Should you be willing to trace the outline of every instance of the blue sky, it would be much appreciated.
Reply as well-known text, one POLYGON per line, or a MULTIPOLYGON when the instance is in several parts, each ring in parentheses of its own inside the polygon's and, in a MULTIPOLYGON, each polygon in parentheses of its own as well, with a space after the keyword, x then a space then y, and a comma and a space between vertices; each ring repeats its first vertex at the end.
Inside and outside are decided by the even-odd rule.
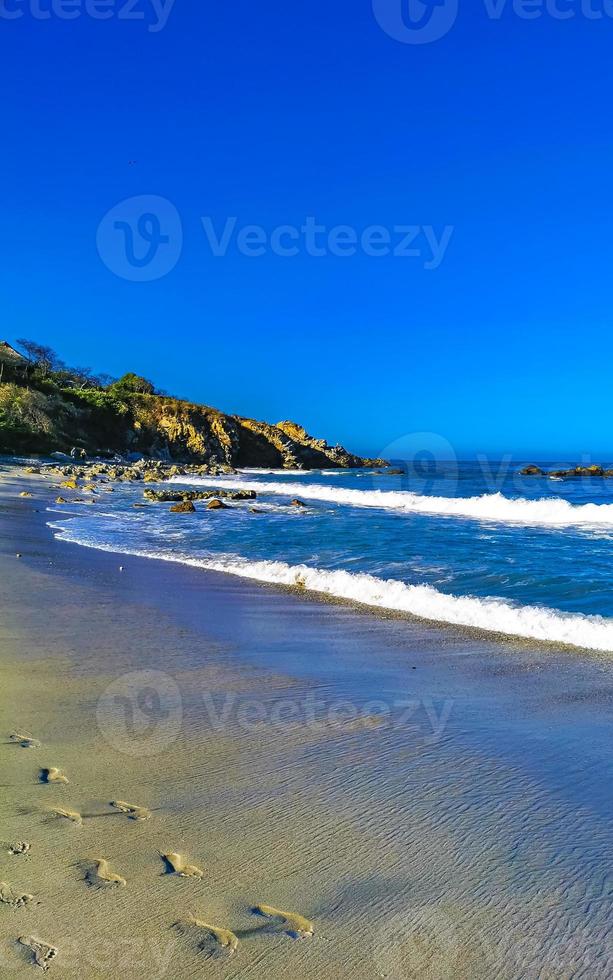
MULTIPOLYGON (((126 0, 108 0, 109 20, 94 19, 74 0, 72 21, 57 14, 40 19, 52 0, 4 0, 0 8, 23 15, 0 23, 3 106, 2 303, 6 338, 26 336, 54 345, 67 361, 115 374, 134 368, 173 393, 262 419, 298 419, 316 434, 372 454, 415 430, 439 433, 458 453, 613 454, 607 369, 613 355, 610 194, 613 159, 611 128, 613 19, 598 15, 600 0, 557 0, 575 16, 562 20, 543 9, 531 20, 501 0, 497 19, 483 0, 461 4, 448 34, 428 44, 403 44, 381 29, 369 0, 314 0, 296 5, 273 0, 177 0, 159 31, 150 0, 137 0, 145 21, 120 18, 126 0), (170 214, 179 214, 181 236, 171 227, 172 269, 145 283, 113 271, 110 238, 127 241, 106 214, 124 201, 146 195, 161 198, 160 235, 170 214), (369 255, 359 244, 353 255, 310 255, 302 238, 293 257, 276 254, 268 237, 281 225, 299 229, 310 215, 327 231, 345 225, 359 242, 364 229, 380 225, 398 245, 398 227, 417 227, 420 256, 369 255), (258 225, 267 239, 261 256, 243 254, 233 238, 224 256, 213 255, 201 218, 220 230, 233 217, 238 229, 258 225), (438 236, 453 228, 440 264, 430 269, 425 229, 438 236)), ((394 20, 401 0, 376 0, 394 20)))

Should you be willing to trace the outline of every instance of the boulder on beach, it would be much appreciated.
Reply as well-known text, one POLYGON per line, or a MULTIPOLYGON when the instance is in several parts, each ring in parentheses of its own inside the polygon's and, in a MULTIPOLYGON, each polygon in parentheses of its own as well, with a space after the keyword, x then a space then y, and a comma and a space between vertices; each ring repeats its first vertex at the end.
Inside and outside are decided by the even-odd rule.
POLYGON ((196 508, 191 500, 185 500, 187 501, 182 501, 174 505, 170 508, 170 513, 192 513, 196 512, 196 508))

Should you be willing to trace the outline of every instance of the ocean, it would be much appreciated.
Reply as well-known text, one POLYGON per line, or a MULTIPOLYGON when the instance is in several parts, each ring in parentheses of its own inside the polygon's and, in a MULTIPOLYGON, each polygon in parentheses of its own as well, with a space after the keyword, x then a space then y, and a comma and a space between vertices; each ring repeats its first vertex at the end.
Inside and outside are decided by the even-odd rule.
POLYGON ((95 507, 69 504, 53 506, 49 524, 60 539, 96 548, 178 562, 270 583, 282 584, 438 622, 597 650, 613 651, 613 592, 610 567, 613 536, 613 479, 590 477, 558 479, 519 476, 520 465, 504 461, 476 461, 406 468, 397 476, 374 470, 331 470, 309 471, 244 470, 235 475, 219 477, 174 477, 173 489, 255 489, 256 501, 229 502, 230 510, 210 511, 196 500, 196 514, 172 514, 163 502, 134 508, 143 501, 143 484, 117 484, 113 495, 99 494, 95 507), (296 497, 306 505, 302 508, 291 503, 296 497))

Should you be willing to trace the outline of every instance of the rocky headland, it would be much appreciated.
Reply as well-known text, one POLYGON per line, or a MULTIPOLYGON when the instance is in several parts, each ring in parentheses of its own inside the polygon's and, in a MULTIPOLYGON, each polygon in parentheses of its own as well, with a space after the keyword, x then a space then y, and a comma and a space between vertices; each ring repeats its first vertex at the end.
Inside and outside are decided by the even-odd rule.
MULTIPOLYGON (((383 460, 366 459, 309 434, 303 426, 289 420, 273 424, 223 412, 212 407, 159 393, 149 380, 129 372, 119 379, 95 377, 89 369, 69 369, 51 349, 21 340, 26 357, 5 342, 0 343, 0 453, 17 455, 62 452, 76 457, 121 457, 129 464, 149 460, 207 467, 206 472, 238 467, 262 467, 295 469, 342 468, 387 465, 383 460)), ((136 478, 146 478, 148 471, 115 466, 120 478, 131 471, 136 478)))

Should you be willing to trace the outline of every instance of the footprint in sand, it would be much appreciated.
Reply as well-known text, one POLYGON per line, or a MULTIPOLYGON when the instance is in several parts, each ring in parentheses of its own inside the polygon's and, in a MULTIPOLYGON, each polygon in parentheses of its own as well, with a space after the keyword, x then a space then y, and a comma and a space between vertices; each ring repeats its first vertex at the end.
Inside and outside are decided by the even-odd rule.
POLYGON ((273 920, 277 920, 279 924, 283 926, 283 930, 293 938, 304 938, 314 936, 314 928, 313 923, 301 915, 294 913, 285 912, 268 905, 261 904, 254 907, 253 911, 257 914, 273 920))
POLYGON ((140 821, 148 820, 152 816, 151 811, 146 808, 119 800, 110 801, 110 805, 126 815, 130 819, 140 821))
POLYGON ((22 841, 19 841, 8 844, 4 844, 9 854, 14 855, 21 855, 25 854, 29 852, 31 848, 31 843, 22 841))
POLYGON ((198 945, 199 951, 214 955, 225 952, 231 955, 237 950, 239 939, 231 930, 213 926, 193 916, 191 916, 174 924, 181 934, 197 936, 199 940, 198 945))
POLYGON ((23 748, 36 748, 40 747, 41 742, 27 733, 15 731, 9 735, 10 741, 18 744, 23 748))
POLYGON ((58 953, 58 949, 50 944, 33 936, 23 936, 18 939, 20 944, 30 949, 32 956, 32 961, 46 971, 51 963, 58 953))
POLYGON ((166 866, 168 874, 175 874, 182 877, 202 878, 204 873, 201 869, 194 865, 187 864, 184 857, 180 854, 175 852, 164 853, 160 852, 160 855, 166 866))
POLYGON ((39 781, 43 783, 61 783, 68 784, 69 780, 68 779, 61 769, 54 767, 44 768, 40 770, 39 781))
POLYGON ((126 879, 112 871, 107 860, 99 858, 94 860, 93 865, 86 873, 85 879, 89 885, 94 887, 119 886, 126 886, 126 879))
POLYGON ((49 808, 48 812, 52 817, 63 818, 72 822, 79 826, 82 826, 83 818, 81 814, 77 811, 66 808, 57 807, 49 808))
POLYGON ((9 883, 0 880, 0 902, 9 906, 15 909, 24 907, 34 900, 34 896, 26 893, 22 893, 15 891, 9 883))

